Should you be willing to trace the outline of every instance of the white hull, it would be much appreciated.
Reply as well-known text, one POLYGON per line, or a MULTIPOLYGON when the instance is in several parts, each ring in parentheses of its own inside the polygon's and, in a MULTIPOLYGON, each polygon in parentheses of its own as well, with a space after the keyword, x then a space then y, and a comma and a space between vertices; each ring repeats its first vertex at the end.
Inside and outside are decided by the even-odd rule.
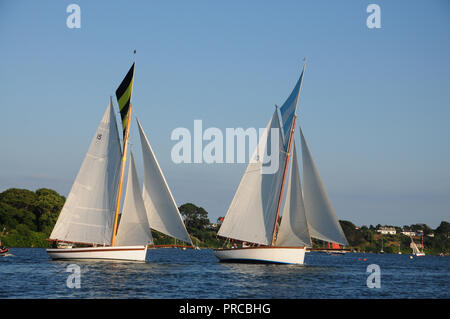
POLYGON ((269 263, 292 264, 303 264, 306 248, 304 247, 248 247, 244 248, 218 249, 214 250, 215 256, 222 262, 231 262, 254 263, 269 263))
POLYGON ((145 244, 140 246, 124 246, 102 247, 67 248, 47 249, 47 252, 50 257, 55 260, 60 259, 70 259, 83 260, 87 259, 104 260, 113 260, 136 261, 140 261, 144 262, 146 257, 147 247, 145 244))
POLYGON ((425 256, 425 253, 421 252, 417 253, 414 255, 418 257, 425 256))

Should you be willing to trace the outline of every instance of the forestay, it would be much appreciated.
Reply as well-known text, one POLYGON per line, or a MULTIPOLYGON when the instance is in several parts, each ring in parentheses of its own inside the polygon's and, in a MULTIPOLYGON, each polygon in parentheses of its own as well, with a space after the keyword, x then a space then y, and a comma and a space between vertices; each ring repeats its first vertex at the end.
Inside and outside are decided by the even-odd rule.
POLYGON ((268 245, 271 243, 278 201, 281 185, 282 177, 286 154, 283 150, 283 145, 277 109, 275 111, 264 132, 243 176, 230 206, 223 222, 219 230, 218 235, 243 241, 268 245), (272 153, 271 156, 277 156, 279 166, 275 173, 263 173, 263 164, 268 162, 268 157, 269 149, 272 153))
POLYGON ((76 178, 58 219, 50 238, 65 241, 111 245, 115 204, 117 194, 121 160, 122 155, 116 120, 111 102, 106 110, 95 134, 76 178))

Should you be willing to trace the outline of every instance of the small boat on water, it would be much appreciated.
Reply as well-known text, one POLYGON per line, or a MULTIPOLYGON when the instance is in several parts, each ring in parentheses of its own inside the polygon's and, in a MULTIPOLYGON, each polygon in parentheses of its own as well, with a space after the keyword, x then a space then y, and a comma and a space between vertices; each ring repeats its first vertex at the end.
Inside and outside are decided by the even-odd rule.
POLYGON ((0 247, 0 255, 3 256, 9 253, 9 249, 5 247, 0 247))
POLYGON ((423 241, 422 244, 422 251, 419 250, 419 249, 413 240, 413 239, 410 235, 411 241, 411 247, 413 251, 413 255, 416 255, 414 256, 420 257, 425 256, 425 253, 423 251, 423 241))
POLYGON ((0 256, 3 256, 8 254, 9 253, 9 249, 6 247, 2 246, 2 242, 0 240, 0 256))
POLYGON ((385 253, 383 249, 384 245, 383 242, 383 236, 381 233, 381 249, 379 253, 380 254, 384 254, 385 253))

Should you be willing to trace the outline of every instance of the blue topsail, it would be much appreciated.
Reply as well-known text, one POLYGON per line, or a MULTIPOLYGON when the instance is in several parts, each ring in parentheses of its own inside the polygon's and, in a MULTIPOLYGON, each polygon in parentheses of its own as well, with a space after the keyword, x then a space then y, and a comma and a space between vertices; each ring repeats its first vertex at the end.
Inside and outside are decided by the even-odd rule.
POLYGON ((285 150, 287 151, 289 142, 289 137, 291 130, 294 116, 296 112, 297 105, 299 94, 301 89, 303 74, 304 74, 305 66, 304 66, 301 74, 293 90, 290 95, 281 107, 280 110, 282 122, 283 132, 284 137, 283 141, 284 141, 285 150))

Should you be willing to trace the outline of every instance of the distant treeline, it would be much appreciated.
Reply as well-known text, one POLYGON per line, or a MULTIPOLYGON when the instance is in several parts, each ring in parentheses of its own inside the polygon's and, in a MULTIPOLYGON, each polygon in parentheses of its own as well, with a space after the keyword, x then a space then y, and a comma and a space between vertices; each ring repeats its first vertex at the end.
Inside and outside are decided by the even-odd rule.
POLYGON ((29 190, 12 188, 0 193, 0 239, 3 245, 11 247, 48 247, 49 243, 45 240, 50 234, 61 210, 65 201, 65 197, 61 196, 54 190, 44 188, 36 190, 35 192, 29 190))
MULTIPOLYGON (((65 197, 60 195, 56 191, 44 188, 34 191, 12 188, 0 193, 0 239, 5 247, 49 247, 49 242, 45 241, 50 235, 65 201, 65 197)), ((396 235, 382 235, 376 231, 382 225, 358 227, 349 221, 339 221, 342 227, 351 249, 362 252, 380 252, 382 248, 385 253, 411 253, 410 242, 411 238, 400 233, 405 229, 417 232, 423 232, 423 238, 426 254, 449 253, 449 247, 450 223, 443 221, 435 230, 424 224, 418 224, 400 227, 393 226, 396 231, 396 235)), ((186 203, 178 208, 184 219, 187 230, 196 246, 207 248, 221 247, 225 242, 216 236, 220 223, 221 217, 212 225, 206 210, 191 203, 186 203)), ((183 243, 153 230, 154 244, 183 244, 183 243)), ((327 247, 327 243, 313 239, 313 247, 318 248, 327 247)), ((421 238, 415 236, 414 240, 417 244, 421 244, 421 238)))
MULTIPOLYGON (((386 253, 396 253, 400 252, 406 254, 411 253, 410 243, 412 239, 408 236, 401 233, 405 230, 423 234, 423 238, 424 250, 426 254, 437 254, 442 253, 449 254, 450 241, 449 237, 450 233, 450 223, 443 220, 435 230, 424 224, 403 225, 403 227, 382 225, 357 227, 352 223, 348 221, 340 221, 341 226, 352 249, 361 252, 370 252, 377 253, 382 250, 386 253), (395 229, 396 234, 392 235, 382 234, 376 231, 383 227, 391 227, 395 229)), ((413 236, 413 240, 420 246, 422 242, 422 236, 413 236)), ((319 247, 325 243, 315 242, 319 247)))
MULTIPOLYGON (((9 247, 49 247, 50 243, 46 240, 50 235, 65 201, 65 197, 60 195, 54 190, 44 188, 33 191, 22 189, 12 188, 0 193, 0 239, 3 245, 9 247)), ((190 203, 178 207, 184 219, 186 227, 193 241, 194 245, 201 247, 221 247, 222 241, 216 237, 217 228, 211 227, 207 212, 202 208, 190 203)), ((176 244, 187 245, 174 239, 156 231, 152 231, 155 244, 176 244)))

